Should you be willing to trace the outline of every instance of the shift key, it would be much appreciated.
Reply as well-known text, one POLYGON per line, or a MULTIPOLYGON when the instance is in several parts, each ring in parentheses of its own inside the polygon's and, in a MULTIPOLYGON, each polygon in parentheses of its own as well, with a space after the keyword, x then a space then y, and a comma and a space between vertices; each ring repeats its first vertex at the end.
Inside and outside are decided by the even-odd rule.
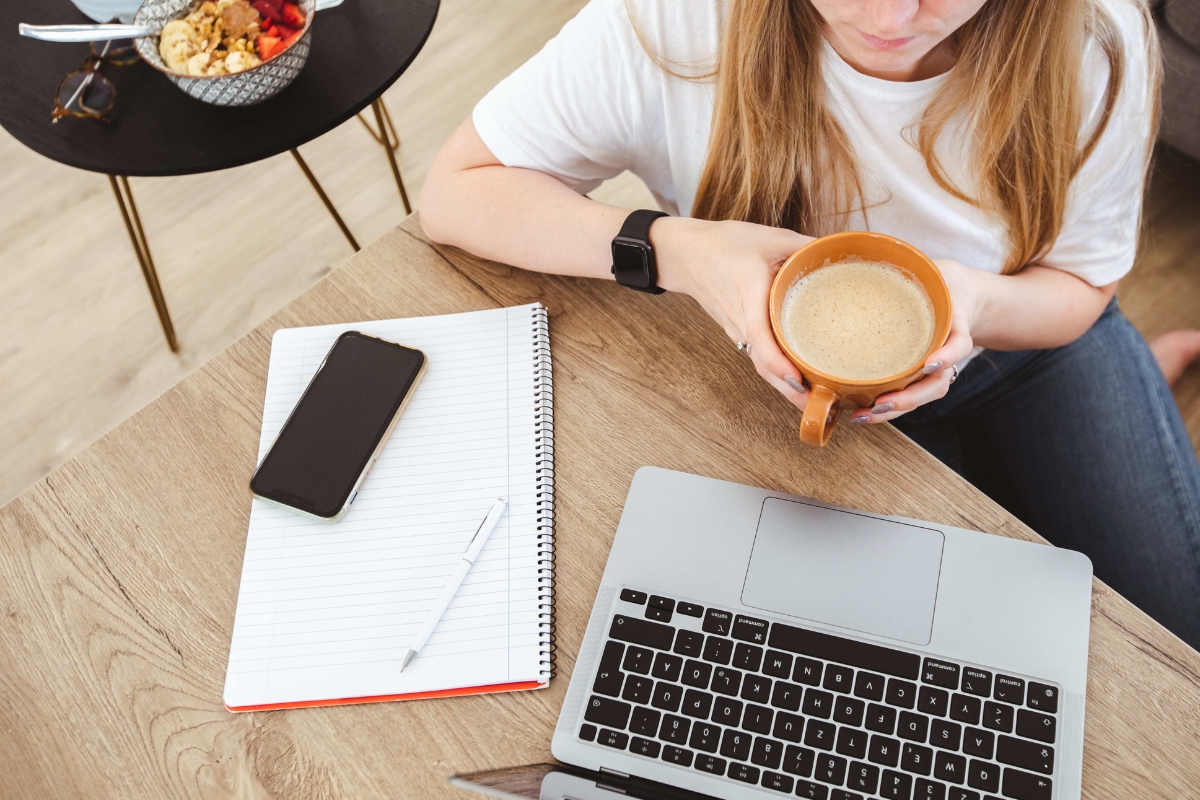
POLYGON ((609 635, 612 638, 662 650, 670 650, 674 638, 675 630, 672 626, 622 615, 615 615, 611 624, 609 635))

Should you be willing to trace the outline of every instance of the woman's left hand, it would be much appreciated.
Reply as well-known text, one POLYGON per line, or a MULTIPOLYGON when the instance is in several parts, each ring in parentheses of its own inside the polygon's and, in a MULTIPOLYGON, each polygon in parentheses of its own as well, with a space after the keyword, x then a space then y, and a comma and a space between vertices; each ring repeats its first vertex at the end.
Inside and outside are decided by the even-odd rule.
POLYGON ((945 396, 955 375, 954 365, 970 353, 974 345, 971 333, 972 323, 976 319, 980 298, 978 271, 951 260, 935 260, 950 290, 953 308, 951 326, 946 342, 925 360, 925 377, 900 390, 878 396, 874 408, 855 410, 849 420, 850 424, 871 424, 891 420, 920 406, 945 396))

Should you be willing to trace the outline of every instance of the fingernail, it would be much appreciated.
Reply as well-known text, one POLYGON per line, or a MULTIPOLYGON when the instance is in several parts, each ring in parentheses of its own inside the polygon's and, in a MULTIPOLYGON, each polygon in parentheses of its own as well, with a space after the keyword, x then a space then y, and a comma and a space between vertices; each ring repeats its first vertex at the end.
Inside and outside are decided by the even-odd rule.
POLYGON ((939 361, 934 361, 926 365, 923 369, 923 374, 932 374, 942 369, 943 365, 943 361, 937 360, 939 361))
POLYGON ((865 424, 869 422, 869 417, 864 415, 859 416, 852 416, 848 421, 849 424, 854 425, 861 425, 865 424))
POLYGON ((783 380, 792 388, 799 393, 803 393, 806 391, 801 381, 792 376, 788 376, 783 380))
POLYGON ((893 402, 885 402, 879 404, 872 408, 872 414, 884 414, 894 410, 895 406, 893 402))

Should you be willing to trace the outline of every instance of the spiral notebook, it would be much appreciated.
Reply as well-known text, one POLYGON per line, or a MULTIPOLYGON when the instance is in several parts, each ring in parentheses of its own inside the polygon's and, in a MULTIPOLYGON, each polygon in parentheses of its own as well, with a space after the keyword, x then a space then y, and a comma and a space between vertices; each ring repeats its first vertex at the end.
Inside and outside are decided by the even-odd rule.
POLYGON ((425 376, 345 517, 334 524, 320 522, 253 500, 224 691, 225 706, 233 712, 546 688, 553 671, 553 423, 551 363, 546 309, 535 304, 460 314, 279 330, 273 338, 259 451, 260 461, 337 335, 355 329, 425 351, 429 361, 425 376), (411 636, 418 630, 495 498, 507 498, 507 510, 428 643, 403 674, 399 669, 411 636))

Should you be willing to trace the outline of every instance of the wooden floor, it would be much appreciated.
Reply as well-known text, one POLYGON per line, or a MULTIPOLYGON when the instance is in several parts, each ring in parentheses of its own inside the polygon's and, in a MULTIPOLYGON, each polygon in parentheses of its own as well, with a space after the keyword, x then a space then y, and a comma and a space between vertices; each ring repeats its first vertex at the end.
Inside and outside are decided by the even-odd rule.
MULTIPOLYGON (((233 170, 199 176, 131 181, 182 347, 179 357, 168 351, 105 177, 46 161, 0 132, 0 505, 69 458, 303 291, 352 253, 289 155, 233 170)), ((415 201, 435 150, 493 84, 539 49, 583 4, 583 0, 444 0, 433 34, 415 63, 385 95, 402 140, 399 159, 409 192, 415 201)), ((1147 206, 1147 232, 1141 262, 1120 293, 1131 318, 1149 336, 1183 325, 1200 325, 1200 165, 1164 151, 1147 206)), ((302 148, 302 152, 360 242, 366 244, 398 224, 404 213, 383 152, 356 119, 302 148)), ((597 189, 592 196, 631 207, 653 204, 641 183, 627 174, 597 189)), ((1194 440, 1200 443, 1200 369, 1193 368, 1180 382, 1177 395, 1194 440)))

